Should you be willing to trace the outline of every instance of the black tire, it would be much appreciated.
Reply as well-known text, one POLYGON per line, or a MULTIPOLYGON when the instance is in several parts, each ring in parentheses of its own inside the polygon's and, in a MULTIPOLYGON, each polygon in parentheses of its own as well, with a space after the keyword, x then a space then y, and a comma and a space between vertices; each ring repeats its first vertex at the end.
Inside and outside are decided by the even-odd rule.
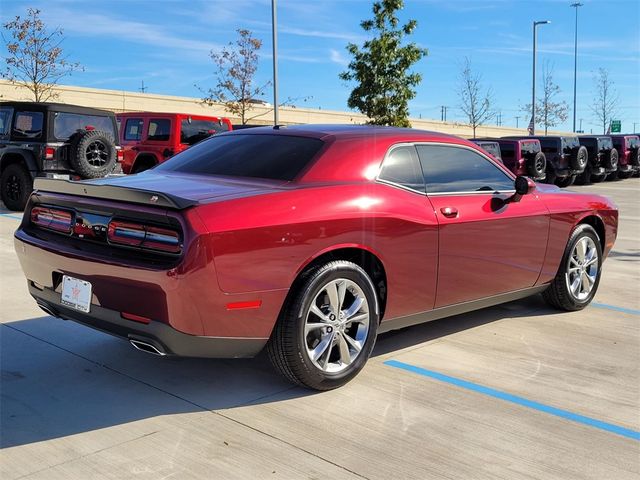
POLYGON ((135 161, 131 174, 135 174, 140 173, 149 169, 157 165, 157 164, 153 159, 148 157, 145 157, 135 161))
POLYGON ((615 181, 622 178, 617 170, 608 174, 606 178, 607 181, 615 181))
POLYGON ((591 174, 590 179, 591 183, 598 183, 602 182, 606 179, 607 175, 607 173, 602 173, 600 174, 591 174))
POLYGON ((27 168, 21 163, 15 163, 7 166, 2 173, 0 177, 0 192, 2 200, 6 208, 13 211, 23 211, 33 189, 33 180, 27 168))
POLYGON ((619 155, 616 149, 614 148, 610 150, 606 153, 605 160, 605 168, 610 169, 618 169, 619 155))
POLYGON ((582 172, 585 168, 588 162, 588 152, 585 146, 581 146, 577 149, 575 149, 571 156, 570 163, 572 169, 582 172))
POLYGON ((108 133, 97 130, 91 130, 79 133, 72 143, 71 150, 71 164, 77 174, 86 179, 103 177, 113 171, 116 163, 116 150, 114 140, 108 133))
MULTIPOLYGON (((331 262, 311 269, 304 273, 295 283, 273 331, 267 346, 267 350, 271 363, 288 380, 301 386, 317 390, 329 390, 342 386, 355 377, 364 366, 374 347, 379 319, 377 297, 372 282, 364 270, 354 263, 340 260, 331 262), (345 279, 358 286, 366 299, 369 316, 368 330, 360 351, 356 354, 355 359, 342 370, 336 373, 324 371, 312 361, 307 351, 309 339, 313 340, 315 329, 305 333, 305 327, 312 304, 330 282, 345 279)), ((327 350, 327 363, 337 347, 329 340, 330 346, 327 350)), ((320 331, 316 339, 321 344, 320 336, 332 333, 320 331)), ((331 338, 339 336, 337 327, 331 338)), ((328 308, 329 315, 331 310, 327 304, 322 306, 328 308)))
POLYGON ((631 150, 629 160, 629 164, 633 166, 640 166, 640 148, 634 148, 632 149, 631 150))
POLYGON ((561 188, 565 188, 570 186, 574 184, 576 177, 575 175, 569 175, 569 176, 561 178, 557 178, 555 182, 556 185, 561 188))
POLYGON ((546 168, 547 162, 545 154, 542 152, 537 152, 536 154, 528 157, 526 163, 526 170, 529 177, 535 178, 539 178, 545 175, 546 168))
POLYGON ((578 185, 587 185, 591 184, 591 178, 593 169, 590 163, 588 163, 585 168, 583 172, 577 175, 577 176, 574 183, 578 185))
POLYGON ((617 174, 617 178, 621 180, 630 178, 633 174, 633 171, 621 172, 623 171, 618 171, 617 174))
POLYGON ((575 311, 584 309, 591 301, 596 294, 601 276, 602 268, 602 252, 600 240, 595 230, 590 225, 582 224, 576 227, 569 238, 558 272, 548 288, 543 292, 543 296, 550 305, 556 308, 569 311, 575 311), (578 242, 582 241, 585 237, 589 238, 597 254, 597 270, 594 283, 585 298, 577 298, 571 290, 569 283, 570 276, 567 272, 570 264, 573 265, 572 258, 572 254, 578 242))

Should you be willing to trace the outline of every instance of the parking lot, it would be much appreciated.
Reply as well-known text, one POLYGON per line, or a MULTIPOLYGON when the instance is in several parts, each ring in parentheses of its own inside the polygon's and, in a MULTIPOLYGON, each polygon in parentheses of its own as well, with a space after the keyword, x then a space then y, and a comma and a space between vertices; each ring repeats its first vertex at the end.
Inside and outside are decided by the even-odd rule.
POLYGON ((583 312, 561 313, 548 308, 539 296, 382 335, 367 366, 353 382, 335 391, 319 393, 293 387, 273 372, 265 355, 249 360, 164 359, 135 351, 128 343, 78 325, 49 317, 31 299, 13 249, 12 234, 21 216, 4 210, 0 213, 1 321, 0 479, 176 478, 181 479, 204 478, 369 478, 441 478, 638 479, 640 471, 640 178, 572 188, 611 196, 620 207, 620 228, 616 245, 604 265, 603 278, 594 303, 583 312))

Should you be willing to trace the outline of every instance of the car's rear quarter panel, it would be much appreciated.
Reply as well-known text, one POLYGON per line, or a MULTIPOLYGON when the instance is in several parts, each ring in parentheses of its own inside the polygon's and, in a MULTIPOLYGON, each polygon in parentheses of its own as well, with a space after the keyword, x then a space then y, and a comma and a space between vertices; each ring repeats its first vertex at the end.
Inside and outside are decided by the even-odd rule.
POLYGON ((319 255, 342 248, 360 248, 376 255, 384 266, 388 282, 388 303, 385 317, 394 317, 431 309, 434 304, 438 245, 437 224, 433 210, 425 196, 410 193, 395 187, 368 182, 355 185, 318 186, 202 206, 197 209, 211 235, 217 274, 221 289, 226 293, 255 292, 258 297, 265 292, 289 288, 299 273, 319 255))

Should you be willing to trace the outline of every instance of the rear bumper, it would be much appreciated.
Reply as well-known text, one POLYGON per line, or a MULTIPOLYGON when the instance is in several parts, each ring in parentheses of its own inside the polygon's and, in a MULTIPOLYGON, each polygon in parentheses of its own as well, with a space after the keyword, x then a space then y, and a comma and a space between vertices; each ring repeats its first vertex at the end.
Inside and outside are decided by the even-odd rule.
POLYGON ((196 336, 183 333, 162 322, 152 321, 147 324, 136 322, 122 318, 119 312, 92 304, 90 313, 81 312, 61 305, 60 300, 60 294, 48 288, 38 289, 29 281, 29 291, 39 305, 47 312, 65 320, 71 320, 79 323, 124 339, 141 341, 154 346, 161 354, 190 357, 217 358, 235 358, 252 357, 261 351, 268 339, 264 338, 243 338, 196 336))

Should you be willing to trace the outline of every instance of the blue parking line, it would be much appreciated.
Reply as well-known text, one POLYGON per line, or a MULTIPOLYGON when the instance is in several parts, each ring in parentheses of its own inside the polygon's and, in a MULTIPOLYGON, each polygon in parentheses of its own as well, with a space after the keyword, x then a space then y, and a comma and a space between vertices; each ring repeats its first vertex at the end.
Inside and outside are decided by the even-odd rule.
POLYGON ((22 218, 23 217, 12 214, 6 213, 0 213, 0 216, 7 217, 7 218, 11 218, 19 220, 22 220, 22 218))
POLYGON ((603 430, 635 440, 640 441, 640 431, 633 430, 598 420, 537 402, 521 397, 446 375, 419 367, 394 360, 384 361, 385 365, 404 370, 424 376, 469 390, 533 409, 565 419, 603 430))
POLYGON ((633 309, 606 304, 602 303, 592 302, 591 305, 596 308, 607 309, 620 312, 625 313, 636 315, 640 315, 640 310, 633 309))

